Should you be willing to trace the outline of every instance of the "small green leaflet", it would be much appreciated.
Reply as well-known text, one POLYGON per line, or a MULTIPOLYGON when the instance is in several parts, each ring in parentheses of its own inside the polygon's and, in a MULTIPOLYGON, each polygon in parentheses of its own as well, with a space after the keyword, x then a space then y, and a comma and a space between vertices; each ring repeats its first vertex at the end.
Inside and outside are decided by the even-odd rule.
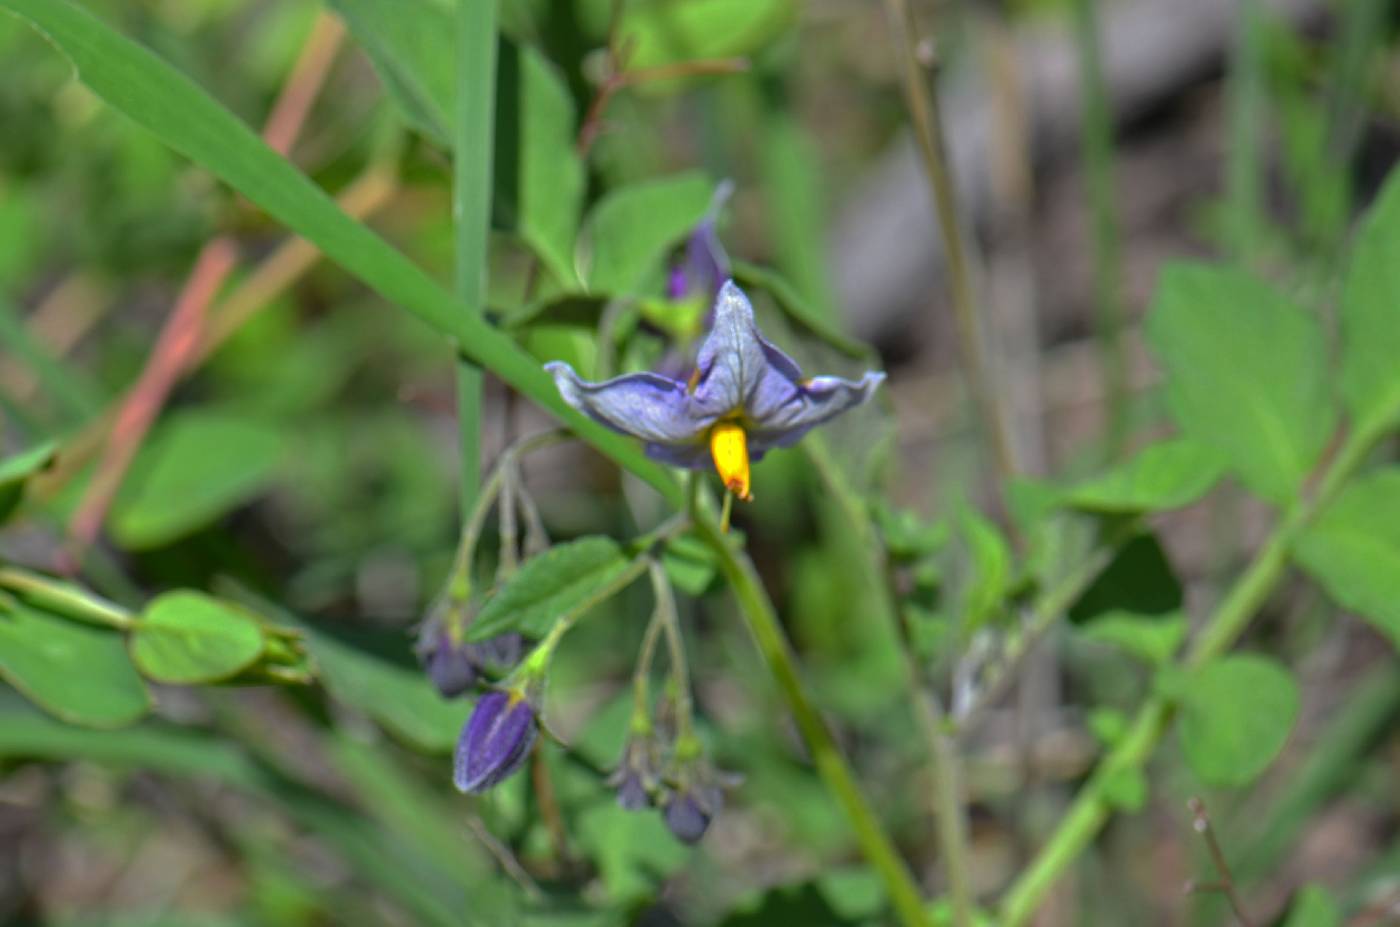
POLYGON ((264 644, 263 633, 257 620, 240 608, 198 592, 176 591, 160 595, 148 605, 131 631, 130 649, 133 659, 143 674, 154 681, 177 684, 210 683, 230 678, 253 664, 262 655, 264 644))
POLYGON ((1180 705, 1179 738, 1188 764, 1209 786, 1242 787, 1255 779, 1271 764, 1286 743, 1299 709, 1299 696, 1296 682, 1284 667, 1273 660, 1257 655, 1237 655, 1220 658, 1165 685, 1170 695, 1174 695, 1180 705))
POLYGON ((618 543, 605 536, 592 536, 556 546, 526 562, 502 589, 486 602, 467 632, 467 640, 479 641, 512 631, 538 638, 546 632, 557 618, 585 604, 626 570, 629 560, 618 543))

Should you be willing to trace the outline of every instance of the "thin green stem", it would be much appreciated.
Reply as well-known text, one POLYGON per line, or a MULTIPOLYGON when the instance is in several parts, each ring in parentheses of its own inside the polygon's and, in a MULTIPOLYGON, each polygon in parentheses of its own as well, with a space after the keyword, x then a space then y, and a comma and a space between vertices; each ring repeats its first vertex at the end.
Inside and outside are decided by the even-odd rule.
POLYGON ((773 607, 750 560, 731 546, 730 539, 710 516, 694 511, 696 530, 717 555, 721 570, 733 591, 744 620, 796 724, 824 782, 845 813, 866 858, 878 874, 902 923, 908 927, 925 927, 929 922, 918 887, 861 791, 832 736, 807 695, 797 673, 795 660, 773 607))
POLYGON ((644 634, 633 676, 633 691, 634 703, 633 714, 630 725, 633 733, 648 733, 652 730, 650 688, 650 674, 654 661, 656 649, 661 636, 663 620, 658 609, 654 611, 644 634))
POLYGON ((1248 260, 1255 257, 1262 239, 1265 225, 1264 178, 1261 170, 1265 107, 1263 23, 1257 0, 1235 0, 1237 18, 1234 47, 1227 90, 1229 144, 1227 154, 1225 183, 1228 244, 1235 258, 1248 260))
MULTIPOLYGON (((1142 768, 1167 730, 1174 708, 1171 701, 1154 695, 1141 707, 1128 733, 1101 761, 1044 847, 1008 890, 1001 905, 1002 927, 1018 927, 1029 922, 1045 895, 1097 835, 1112 812, 1110 793, 1113 778, 1123 770, 1142 768)), ((1183 666, 1194 669, 1225 653, 1237 640, 1286 574, 1293 545, 1312 518, 1334 498, 1386 431, 1386 416, 1378 416, 1354 429, 1324 473, 1313 497, 1296 505, 1283 518, 1241 576, 1235 582, 1183 658, 1183 666)))
POLYGON ((133 626, 135 618, 127 609, 70 584, 16 567, 2 567, 0 571, 0 589, 6 589, 31 599, 42 606, 90 623, 126 630, 133 626))
POLYGON ((687 662, 674 596, 664 568, 659 561, 653 560, 650 565, 650 573, 656 606, 656 614, 660 617, 668 647, 671 680, 674 694, 677 742, 693 739, 693 709, 687 662))
POLYGON ((1127 434, 1128 367, 1125 341, 1120 234, 1115 212, 1114 127, 1102 65, 1097 17, 1097 0, 1074 0, 1075 33, 1080 69, 1080 96, 1082 101, 1081 140, 1085 178, 1092 211, 1095 285, 1098 314, 1097 326, 1108 421, 1106 444, 1110 459, 1121 453, 1127 434))
MULTIPOLYGON (((457 0, 457 119, 454 158, 453 216, 456 230, 456 291, 467 311, 480 318, 487 293, 487 251, 491 206, 497 46, 497 0, 457 0)), ((482 373, 478 366, 459 357, 456 376, 461 449, 460 502, 462 515, 473 510, 481 471, 482 373)))
POLYGON ((929 85, 928 75, 920 61, 916 23, 908 0, 886 0, 901 53, 905 93, 925 171, 932 190, 937 218, 943 239, 950 293, 970 389, 980 414, 995 465, 1004 482, 1015 476, 1018 469, 1007 421, 997 396, 983 336, 983 326, 974 290, 973 274, 950 168, 947 161, 939 100, 929 85))

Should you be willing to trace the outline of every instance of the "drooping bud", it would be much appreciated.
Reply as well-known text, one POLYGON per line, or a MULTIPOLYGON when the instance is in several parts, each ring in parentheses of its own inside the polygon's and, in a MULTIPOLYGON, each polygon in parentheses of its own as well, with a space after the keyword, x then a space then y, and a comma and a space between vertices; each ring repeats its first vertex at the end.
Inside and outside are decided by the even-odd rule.
POLYGON ((643 810, 652 806, 653 800, 652 794, 659 784, 660 778, 656 765, 657 744, 647 735, 633 733, 624 750, 623 757, 617 768, 606 782, 616 789, 618 803, 623 809, 631 811, 643 810))
POLYGON ((477 643, 455 642, 446 620, 438 615, 427 622, 415 648, 420 664, 441 695, 446 698, 453 698, 470 690, 482 677, 507 671, 519 662, 524 646, 523 638, 517 633, 508 633, 477 643))
POLYGON ((498 784, 519 770, 526 760, 537 736, 538 726, 535 711, 528 698, 518 692, 491 691, 482 696, 462 732, 457 745, 454 760, 454 782, 459 791, 466 793, 480 793, 498 784))
POLYGON ((664 809, 664 819, 667 827, 678 840, 688 844, 695 844, 704 836, 714 815, 718 812, 722 803, 722 793, 716 787, 689 787, 669 794, 664 809))

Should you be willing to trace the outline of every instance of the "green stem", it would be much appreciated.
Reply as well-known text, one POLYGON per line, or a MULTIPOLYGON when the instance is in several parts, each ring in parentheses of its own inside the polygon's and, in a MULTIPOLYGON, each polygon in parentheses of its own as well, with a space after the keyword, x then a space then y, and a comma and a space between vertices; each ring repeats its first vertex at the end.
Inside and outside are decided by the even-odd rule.
POLYGON ((750 560, 731 546, 729 538, 712 518, 696 510, 694 514, 697 531, 717 555, 720 567, 732 589, 748 628, 800 732, 821 777, 843 810, 866 857, 881 879, 901 922, 908 927, 926 927, 928 921, 919 889, 861 791, 832 736, 806 694, 796 670, 795 660, 773 607, 750 560))
POLYGON ((655 601, 656 614, 661 620, 667 641, 670 665, 669 669, 674 693, 676 724, 676 737, 678 744, 693 739, 693 709, 687 662, 674 596, 664 568, 659 561, 651 560, 650 573, 655 601))
POLYGON ((930 89, 928 77, 919 59, 916 26, 908 0, 886 0, 901 53, 904 90, 934 202, 945 251, 951 299, 960 339, 962 359, 975 403, 978 408, 997 470, 1005 482, 1016 475, 1017 467, 1008 425, 996 392, 982 332, 982 322, 974 292, 973 276, 953 181, 947 160, 938 95, 930 89))
MULTIPOLYGON (((1113 810, 1109 797, 1111 779, 1122 770, 1144 767, 1167 728, 1173 712, 1172 702, 1154 695, 1141 707, 1127 735, 1101 761, 1044 847, 1008 890, 1001 907, 1003 927, 1018 927, 1030 921, 1044 896, 1098 834, 1113 810)), ((1195 668, 1225 653, 1233 645, 1285 575, 1294 543, 1316 513, 1325 508, 1385 433, 1386 416, 1377 416, 1352 432, 1324 474, 1312 499, 1301 502, 1288 512, 1223 599, 1182 660, 1185 667, 1195 668)))
MULTIPOLYGON (((457 29, 457 120, 454 159, 453 213, 456 230, 456 291, 467 311, 480 318, 487 293, 487 245, 491 212, 497 36, 497 0, 458 0, 457 29)), ((481 470, 482 374, 480 367, 459 357, 456 371, 459 425, 461 436, 460 506, 463 514, 473 511, 481 470)))
POLYGON ((126 630, 133 626, 135 619, 130 611, 86 591, 57 580, 16 567, 2 567, 0 571, 0 588, 11 590, 45 607, 90 623, 126 630))
POLYGON ((1107 445, 1110 459, 1119 455, 1127 435, 1127 364, 1122 296, 1122 266, 1118 224, 1114 209, 1114 154, 1113 125, 1101 60, 1096 0, 1074 0, 1075 33, 1080 67, 1080 95, 1082 102, 1081 139, 1086 181, 1092 210, 1095 283, 1103 385, 1108 409, 1107 445))

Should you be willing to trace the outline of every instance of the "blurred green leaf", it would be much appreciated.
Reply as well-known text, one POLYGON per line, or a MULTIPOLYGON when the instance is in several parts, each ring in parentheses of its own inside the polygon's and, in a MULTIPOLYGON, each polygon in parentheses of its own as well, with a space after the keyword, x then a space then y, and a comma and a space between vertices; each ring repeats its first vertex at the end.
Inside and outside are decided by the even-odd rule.
POLYGON ((628 559, 620 545, 609 537, 592 536, 556 546, 526 562, 502 589, 485 602, 475 621, 469 626, 466 637, 470 641, 481 641, 507 632, 516 631, 535 638, 541 637, 560 616, 582 605, 620 575, 628 566, 628 559))
POLYGON ((1400 328, 1400 170, 1394 170, 1369 213, 1356 240, 1345 280, 1340 316, 1342 339, 1340 390, 1352 418, 1358 423, 1394 424, 1400 420, 1400 328))
POLYGON ((455 70, 456 22, 447 8, 424 0, 329 0, 329 5, 340 14, 356 40, 364 47, 386 88, 412 125, 442 145, 450 148, 456 116, 455 70))
POLYGON ((0 523, 4 522, 18 507, 22 500, 25 486, 29 479, 49 466, 57 455, 57 443, 45 442, 0 460, 0 523))
POLYGON ((632 53, 627 62, 630 69, 650 68, 690 60, 734 57, 752 54, 777 37, 796 19, 797 7, 795 0, 643 0, 628 5, 617 31, 619 44, 632 43, 632 53))
POLYGON ((1173 413, 1186 435, 1219 452, 1250 489, 1277 505, 1291 505, 1329 438, 1334 420, 1328 376, 1326 341, 1314 316, 1246 273, 1233 269, 1180 263, 1164 271, 1147 324, 1149 340, 1167 371, 1166 394, 1173 413))
POLYGON ((1185 438, 1150 445, 1132 459, 1100 475, 1081 482, 1066 492, 1063 500, 1072 507, 1101 512, 1153 512, 1182 507, 1191 503, 1208 491, 1222 477, 1223 465, 1218 454, 1196 442, 1185 438))
MULTIPOLYGON (((503 48, 503 59, 513 53, 518 69, 517 101, 502 100, 502 111, 498 113, 498 133, 517 132, 513 163, 501 164, 501 172, 516 172, 517 188, 514 192, 516 224, 522 238, 565 287, 574 288, 579 284, 574 259, 586 181, 584 162, 575 148, 576 116, 570 90, 554 65, 531 47, 503 48), (514 126, 505 123, 511 119, 517 120, 514 126)), ((503 98, 511 88, 502 88, 503 98)))
POLYGON ((1273 761, 1287 740, 1299 708, 1298 686, 1286 669, 1273 660, 1257 655, 1236 655, 1212 661, 1186 676, 1175 694, 1180 703, 1179 736, 1185 758, 1194 771, 1209 785, 1225 787, 1243 786, 1258 777, 1273 761))
POLYGON ((230 678, 255 662, 263 651, 264 639, 258 622, 240 609, 198 592, 176 591, 160 595, 149 604, 132 630, 130 643, 131 657, 145 676, 159 682, 181 684, 209 683, 230 678))
POLYGON ((1304 569, 1322 585, 1336 602, 1366 618, 1400 648, 1400 468, 1391 467, 1367 476, 1348 487, 1306 529, 1296 545, 1295 554, 1304 569))
POLYGON ((1144 807, 1148 793, 1148 783, 1141 770, 1133 767, 1125 767, 1110 771, 1104 779, 1103 792, 1106 801, 1119 810, 1130 813, 1136 813, 1144 807))
POLYGON ((583 438, 657 489, 673 506, 685 504, 679 484, 661 465, 647 459, 633 441, 614 433, 568 406, 560 397, 551 377, 509 338, 469 310, 416 265, 364 225, 348 218, 330 196, 264 143, 254 132, 170 65, 115 32, 70 0, 0 0, 0 7, 17 13, 42 32, 77 68, 84 85, 131 120, 210 171, 320 249, 335 262, 385 297, 456 340, 458 349, 566 423, 583 438))
POLYGON ((705 593, 712 585, 717 575, 718 565, 714 552, 703 540, 691 533, 687 533, 668 539, 663 549, 661 560, 672 583, 687 595, 697 597, 705 593))
POLYGON ((1154 665, 1162 665, 1172 658, 1187 633, 1187 621, 1181 610, 1184 594, 1158 540, 1151 534, 1141 534, 1122 546, 1109 564, 1070 609, 1069 617, 1083 638, 1118 647, 1154 665))
POLYGON ((1340 907, 1331 894, 1324 887, 1309 884, 1297 892, 1290 906, 1287 918, 1283 923, 1283 927, 1342 927, 1344 921, 1340 907))
POLYGON ((257 496, 272 479, 283 450, 284 436, 280 430, 261 421, 232 413, 203 409, 177 413, 156 427, 133 463, 128 490, 119 495, 111 520, 111 531, 119 543, 130 549, 148 549, 167 544, 218 519, 257 496))
POLYGON ((682 867, 692 854, 690 849, 677 841, 666 828, 659 814, 631 812, 621 808, 611 796, 581 812, 577 824, 578 845, 595 861, 608 898, 619 904, 633 903, 653 896, 665 878, 682 867))
POLYGON ((99 728, 115 728, 135 722, 150 709, 150 698, 143 681, 132 665, 121 633, 68 620, 11 599, 0 604, 0 676, 41 707, 65 722, 99 728))
POLYGON ((701 173, 689 172, 627 186, 607 193, 591 210, 584 228, 590 253, 586 283, 590 292, 615 296, 637 295, 648 274, 656 269, 671 247, 686 238, 708 211, 715 185, 701 173))
POLYGON ((962 589, 960 619, 963 633, 970 633, 979 628, 997 613, 1009 589, 1012 563, 1010 546, 995 524, 971 508, 966 508, 960 520, 960 528, 968 558, 966 584, 962 589))

